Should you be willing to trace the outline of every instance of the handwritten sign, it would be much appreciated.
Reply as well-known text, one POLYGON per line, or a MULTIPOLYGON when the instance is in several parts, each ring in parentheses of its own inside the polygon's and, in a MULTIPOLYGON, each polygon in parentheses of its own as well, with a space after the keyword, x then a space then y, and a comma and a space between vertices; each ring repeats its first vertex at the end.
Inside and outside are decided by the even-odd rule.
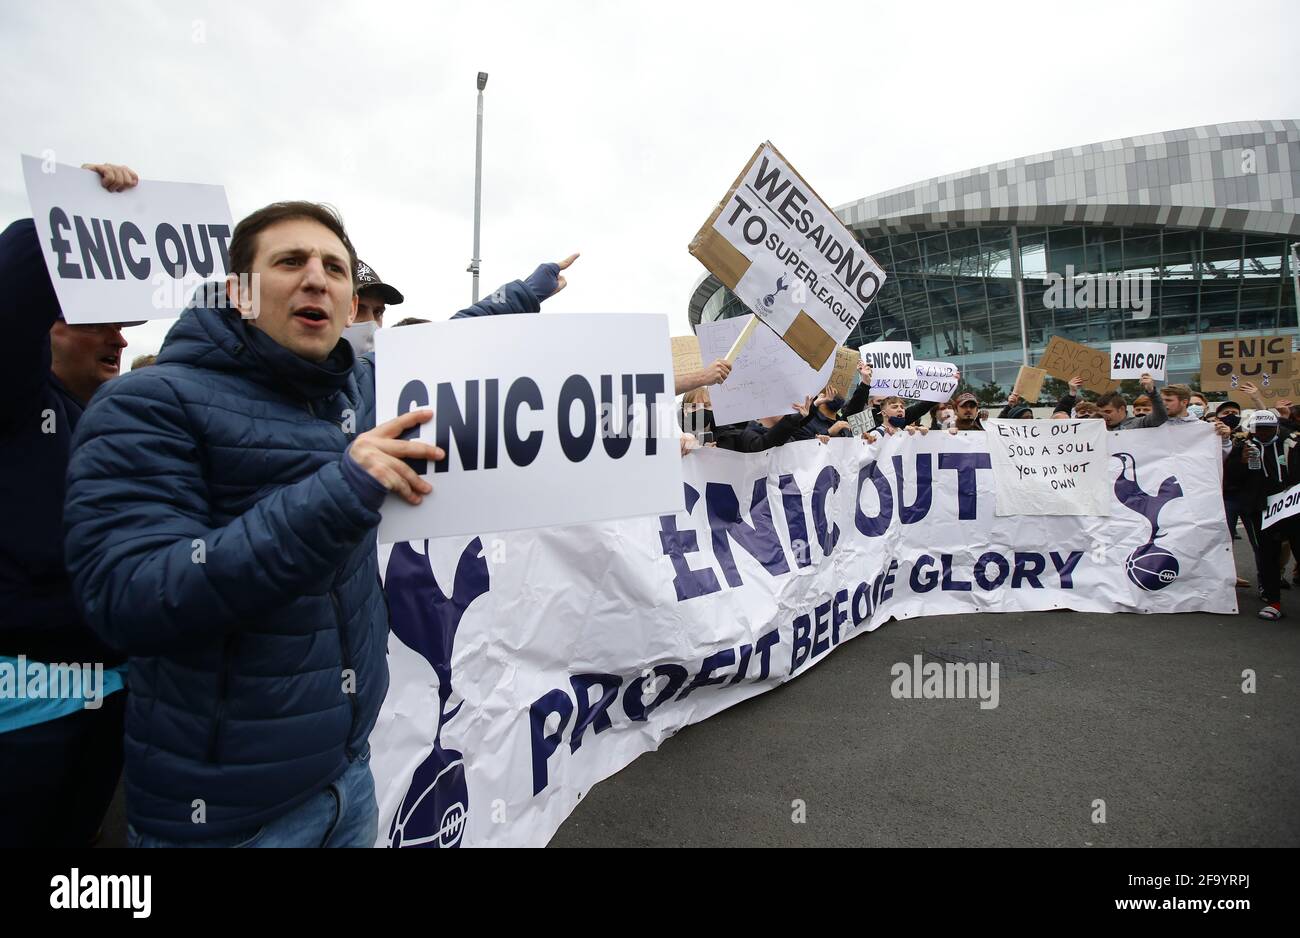
POLYGON ((1098 420, 1009 420, 995 418, 984 421, 991 458, 995 491, 995 514, 999 516, 1022 515, 1074 515, 1109 516, 1111 504, 1110 480, 1105 423, 1098 420))
MULTIPOLYGON (((725 382, 709 388, 714 419, 718 426, 793 412, 792 404, 818 392, 827 385, 834 363, 834 356, 828 358, 820 370, 812 369, 778 336, 760 323, 748 342, 741 349, 725 382)), ((699 324, 698 331, 702 359, 710 361, 725 355, 752 315, 699 324)))
POLYGON ((1234 391, 1244 382, 1253 383, 1267 397, 1290 396, 1290 379, 1293 373, 1293 358, 1290 336, 1273 336, 1217 340, 1201 340, 1201 387, 1207 391, 1234 391), (1269 393, 1279 386, 1285 388, 1286 394, 1269 393))
POLYGON ((1052 376, 1065 381, 1077 376, 1082 379, 1083 387, 1100 394, 1116 390, 1120 383, 1110 378, 1110 357, 1106 352, 1054 335, 1047 346, 1038 366, 1052 376))

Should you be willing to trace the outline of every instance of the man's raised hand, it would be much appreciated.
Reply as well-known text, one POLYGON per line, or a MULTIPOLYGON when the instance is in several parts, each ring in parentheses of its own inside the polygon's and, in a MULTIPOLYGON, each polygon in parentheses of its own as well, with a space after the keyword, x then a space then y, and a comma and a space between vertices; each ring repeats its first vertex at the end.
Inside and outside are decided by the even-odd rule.
POLYGON ((94 171, 100 176, 101 184, 107 190, 113 192, 120 192, 137 185, 139 181, 138 175, 127 166, 114 164, 82 164, 81 168, 94 171))

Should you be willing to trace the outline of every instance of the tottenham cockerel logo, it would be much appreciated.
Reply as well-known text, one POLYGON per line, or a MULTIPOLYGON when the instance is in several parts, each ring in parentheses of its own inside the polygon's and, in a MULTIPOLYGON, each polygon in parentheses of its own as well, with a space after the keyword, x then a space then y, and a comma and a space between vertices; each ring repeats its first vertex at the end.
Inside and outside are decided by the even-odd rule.
POLYGON ((770 309, 774 306, 776 295, 783 291, 788 289, 789 285, 785 282, 783 276, 779 276, 773 293, 764 296, 763 303, 766 308, 770 309))
POLYGON ((1150 526, 1150 536, 1147 542, 1130 553, 1125 564, 1128 577, 1136 585, 1145 591, 1155 591, 1165 588, 1177 578, 1179 571, 1178 559, 1168 550, 1155 544, 1156 539, 1163 536, 1159 530, 1159 515, 1167 503, 1184 495, 1177 478, 1170 475, 1162 481, 1154 495, 1145 491, 1137 480, 1137 460, 1129 453, 1120 452, 1113 455, 1121 461, 1121 471, 1114 484, 1115 496, 1127 507, 1146 518, 1150 526))
POLYGON ((427 659, 438 679, 439 706, 432 750, 412 774, 410 783, 393 819, 388 836, 389 847, 459 847, 468 818, 469 800, 462 753, 442 746, 442 730, 458 713, 462 704, 447 709, 453 688, 451 663, 456 633, 468 606, 489 590, 489 570, 479 537, 464 548, 457 565, 450 597, 443 593, 431 569, 426 540, 424 556, 405 543, 395 544, 389 561, 385 586, 391 611, 391 629, 403 643, 427 659))

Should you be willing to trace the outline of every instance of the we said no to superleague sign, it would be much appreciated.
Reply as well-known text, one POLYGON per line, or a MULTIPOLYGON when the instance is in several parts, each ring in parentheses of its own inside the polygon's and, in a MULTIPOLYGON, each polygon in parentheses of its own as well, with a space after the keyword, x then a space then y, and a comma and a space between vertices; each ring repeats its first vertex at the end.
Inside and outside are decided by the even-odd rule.
POLYGON ((689 250, 814 369, 819 369, 850 334, 886 279, 884 271, 854 238, 828 206, 769 142, 761 145, 689 246, 689 250))
POLYGON ((441 536, 575 524, 682 510, 684 499, 667 318, 661 315, 606 314, 486 317, 379 330, 376 334, 377 425, 413 409, 432 408, 435 417, 407 436, 440 446, 447 453, 444 461, 414 463, 415 470, 434 486, 418 507, 390 495, 382 509, 378 540, 387 543, 441 536))

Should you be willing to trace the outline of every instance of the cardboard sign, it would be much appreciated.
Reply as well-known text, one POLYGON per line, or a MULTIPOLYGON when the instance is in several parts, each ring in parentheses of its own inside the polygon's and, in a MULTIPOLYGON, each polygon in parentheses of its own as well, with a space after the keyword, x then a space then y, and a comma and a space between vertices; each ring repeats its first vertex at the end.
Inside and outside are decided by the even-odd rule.
POLYGON ((1252 383, 1267 397, 1290 396, 1290 379, 1293 373, 1293 357, 1290 336, 1273 336, 1217 340, 1201 340, 1201 386, 1206 391, 1235 391, 1243 381, 1252 383), (1279 395, 1273 390, 1278 386, 1285 387, 1288 393, 1279 395))
POLYGON ((999 516, 1022 515, 1088 515, 1109 517, 1112 500, 1106 424, 1099 420, 1013 420, 992 418, 984 422, 992 464, 996 498, 995 513, 999 516))
POLYGON ((1261 528, 1265 529, 1280 521, 1300 513, 1300 485, 1295 485, 1282 492, 1267 497, 1267 504, 1263 514, 1261 528))
POLYGON ((670 339, 673 373, 676 378, 701 371, 703 367, 698 338, 693 336, 675 336, 670 339))
POLYGON ((842 224, 831 209, 768 141, 759 147, 688 247, 691 253, 784 340, 811 367, 818 370, 852 331, 886 279, 885 273, 842 224))
POLYGON ((666 315, 575 315, 483 317, 376 331, 376 424, 415 408, 433 408, 436 418, 418 427, 418 438, 445 449, 444 461, 416 464, 416 471, 435 487, 416 507, 391 494, 383 505, 378 534, 381 543, 547 526, 560 526, 634 516, 673 513, 683 510, 682 461, 671 373, 666 315))
POLYGON ((1076 375, 1083 379, 1083 387, 1100 394, 1116 390, 1120 383, 1109 378, 1110 368, 1110 357, 1106 352, 1056 336, 1050 339, 1038 366, 1052 376, 1067 382, 1076 375))
POLYGON ((1150 374, 1154 380, 1161 381, 1165 379, 1168 354, 1168 347, 1167 343, 1149 342, 1113 342, 1111 346, 1111 366, 1110 377, 1114 379, 1139 379, 1144 374, 1150 374))
MULTIPOLYGON (((727 381, 709 388, 715 424, 723 425, 794 412, 793 403, 818 394, 828 383, 835 359, 828 359, 820 370, 812 369, 770 329, 760 323, 749 341, 740 350, 727 381)), ((725 354, 739 334, 754 317, 743 316, 698 325, 701 356, 710 362, 725 354)))
POLYGON ((853 349, 842 346, 836 349, 835 362, 827 385, 835 387, 841 394, 847 397, 854 380, 854 376, 860 359, 859 353, 853 349))
POLYGON ((1013 389, 1013 393, 1017 394, 1023 402, 1037 403, 1042 393, 1042 388, 1047 375, 1046 370, 1026 365, 1019 368, 1013 389))
MULTIPOLYGON (((22 164, 28 197, 43 253, 65 320, 72 324, 129 322, 178 316, 200 283, 225 280, 228 262, 228 245, 234 228, 224 189, 220 186, 142 180, 136 187, 117 194, 106 191, 95 172, 23 155, 22 164)), ((214 288, 214 296, 225 297, 224 288, 214 288)))

